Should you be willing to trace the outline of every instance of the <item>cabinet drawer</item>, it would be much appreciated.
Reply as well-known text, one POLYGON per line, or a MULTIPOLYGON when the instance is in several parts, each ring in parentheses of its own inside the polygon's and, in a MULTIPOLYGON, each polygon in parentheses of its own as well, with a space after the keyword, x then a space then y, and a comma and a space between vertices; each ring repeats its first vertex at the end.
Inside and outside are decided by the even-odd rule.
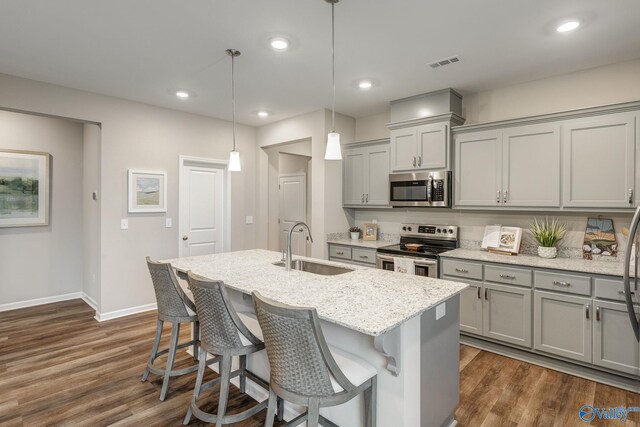
POLYGON ((532 271, 528 269, 516 268, 491 265, 485 265, 485 281, 531 287, 532 283, 532 271))
POLYGON ((461 277, 478 280, 482 280, 483 278, 482 264, 470 262, 446 259, 442 259, 442 274, 459 277, 461 277))
POLYGON ((564 274, 551 272, 537 271, 534 274, 534 283, 536 288, 541 289, 545 289, 580 295, 591 296, 591 284, 590 277, 564 274))
POLYGON ((351 257, 353 261, 371 264, 375 264, 376 260, 376 250, 357 248, 351 248, 351 257))
POLYGON ((329 250, 329 256, 332 258, 338 258, 350 260, 352 257, 352 249, 349 247, 333 245, 330 245, 329 250))
POLYGON ((622 280, 598 278, 594 279, 595 293, 596 298, 613 300, 620 301, 625 301, 624 288, 622 280))

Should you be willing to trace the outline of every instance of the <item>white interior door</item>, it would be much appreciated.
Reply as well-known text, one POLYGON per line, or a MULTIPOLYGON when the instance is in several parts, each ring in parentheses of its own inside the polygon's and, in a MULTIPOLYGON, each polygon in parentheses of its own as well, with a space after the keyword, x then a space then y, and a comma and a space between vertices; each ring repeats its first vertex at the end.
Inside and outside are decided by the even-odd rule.
MULTIPOLYGON (((281 240, 280 250, 286 247, 286 243, 289 230, 294 223, 301 221, 306 222, 306 174, 288 174, 279 176, 279 217, 281 240)), ((297 229, 292 236, 292 253, 298 255, 306 256, 306 235, 297 229)))
POLYGON ((218 165, 194 164, 185 163, 181 169, 180 192, 180 256, 194 256, 218 253, 225 250, 225 181, 226 169, 218 165))

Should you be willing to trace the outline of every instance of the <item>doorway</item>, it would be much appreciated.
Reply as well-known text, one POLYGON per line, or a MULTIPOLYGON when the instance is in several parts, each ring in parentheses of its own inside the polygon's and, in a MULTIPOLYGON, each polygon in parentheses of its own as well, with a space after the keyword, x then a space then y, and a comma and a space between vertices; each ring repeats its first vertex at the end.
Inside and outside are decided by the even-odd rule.
POLYGON ((180 156, 179 175, 179 256, 183 257, 213 254, 228 251, 230 246, 229 207, 229 179, 226 161, 180 156))
MULTIPOLYGON (((281 233, 282 237, 281 242, 281 250, 285 249, 289 231, 296 222, 307 222, 306 206, 307 202, 306 189, 306 173, 294 173, 292 174, 280 174, 278 187, 279 191, 279 220, 281 233)), ((295 230, 292 234, 292 253, 298 255, 306 255, 306 236, 302 230, 295 230)))

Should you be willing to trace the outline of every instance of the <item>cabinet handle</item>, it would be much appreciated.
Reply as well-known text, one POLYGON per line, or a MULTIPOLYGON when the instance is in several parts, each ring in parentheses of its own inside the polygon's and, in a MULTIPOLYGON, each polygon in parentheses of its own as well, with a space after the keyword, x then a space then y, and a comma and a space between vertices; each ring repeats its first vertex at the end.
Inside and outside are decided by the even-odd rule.
POLYGON ((504 274, 500 274, 500 277, 505 279, 509 279, 511 280, 516 279, 516 276, 504 274))
POLYGON ((597 305, 596 308, 596 320, 598 321, 602 320, 600 318, 600 306, 597 305))
POLYGON ((631 205, 633 205, 633 194, 634 190, 633 189, 629 189, 628 192, 628 203, 631 205))
POLYGON ((413 160, 413 167, 416 167, 416 158, 414 155, 413 160))
POLYGON ((362 203, 364 203, 364 192, 362 195, 362 203))
POLYGON ((503 203, 507 203, 508 199, 508 190, 505 190, 503 193, 503 203))
POLYGON ((572 285, 568 282, 556 281, 553 281, 553 285, 564 287, 569 287, 572 285))
POLYGON ((477 298, 480 299, 481 299, 481 288, 479 287, 477 287, 477 298))
POLYGON ((585 308, 586 319, 590 319, 590 304, 587 304, 585 308))
POLYGON ((501 203, 501 193, 498 189, 496 197, 496 203, 499 204, 501 203))
POLYGON ((419 156, 418 159, 418 166, 421 166, 422 164, 422 156, 419 156))
MULTIPOLYGON (((618 294, 624 296, 625 294, 625 292, 623 291, 618 291, 618 294)), ((631 296, 632 295, 635 295, 635 292, 634 291, 630 291, 631 296)))
POLYGON ((368 196, 369 196, 367 192, 366 195, 365 202, 368 203, 368 196))
POLYGON ((368 256, 364 255, 363 255, 358 256, 362 259, 368 259, 368 256))
POLYGON ((488 290, 489 289, 485 288, 484 293, 485 300, 488 300, 488 290))
POLYGON ((340 255, 344 255, 344 252, 342 251, 337 251, 336 254, 340 255))
POLYGON ((455 268, 455 271, 461 273, 468 273, 468 270, 466 269, 455 268))

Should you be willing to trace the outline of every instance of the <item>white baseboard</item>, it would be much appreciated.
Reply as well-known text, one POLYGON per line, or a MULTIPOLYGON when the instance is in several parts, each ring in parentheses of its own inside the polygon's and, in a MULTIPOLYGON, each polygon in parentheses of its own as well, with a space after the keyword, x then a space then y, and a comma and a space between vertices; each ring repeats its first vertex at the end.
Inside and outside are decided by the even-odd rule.
POLYGON ((87 294, 83 292, 82 294, 82 298, 86 304, 87 303, 92 309, 96 310, 97 313, 98 309, 98 305, 96 301, 87 294))
POLYGON ((0 304, 0 312, 7 311, 41 305, 70 300, 77 299, 83 299, 83 292, 75 292, 66 294, 35 299, 4 304, 0 304))
POLYGON ((157 308, 157 303, 152 303, 154 304, 150 304, 123 309, 109 312, 103 313, 96 311, 95 319, 101 322, 135 314, 158 309, 157 308))

